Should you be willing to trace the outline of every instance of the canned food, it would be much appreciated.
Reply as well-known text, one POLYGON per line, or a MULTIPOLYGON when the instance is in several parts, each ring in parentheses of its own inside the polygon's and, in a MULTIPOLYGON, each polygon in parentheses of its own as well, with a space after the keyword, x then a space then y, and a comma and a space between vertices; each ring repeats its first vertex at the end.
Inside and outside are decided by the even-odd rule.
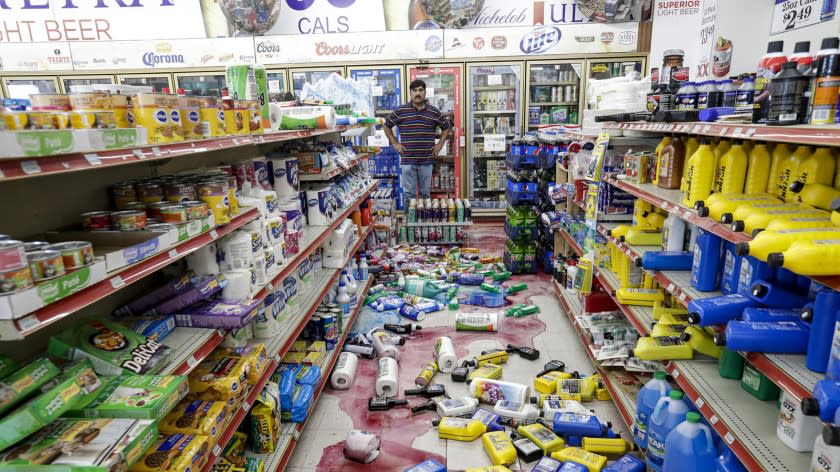
POLYGON ((30 269, 28 265, 24 265, 23 267, 4 271, 0 270, 0 294, 8 294, 33 287, 33 282, 30 269))
POLYGON ((209 209, 207 203, 200 201, 187 201, 180 204, 188 211, 188 220, 195 220, 205 218, 209 215, 209 209))
POLYGON ((65 269, 61 252, 54 250, 43 250, 28 253, 27 255, 31 276, 35 282, 49 279, 65 274, 65 269))
POLYGON ((176 140, 173 134, 170 117, 172 112, 178 113, 171 106, 171 97, 169 94, 157 93, 138 93, 133 99, 133 108, 136 125, 147 130, 148 144, 155 144, 173 142, 176 140))
POLYGON ((58 243, 47 246, 46 250, 52 250, 59 251, 62 256, 64 267, 69 270, 76 269, 92 264, 94 261, 94 254, 91 242, 81 241, 66 242, 58 243))
POLYGON ((141 229, 147 225, 147 216, 145 211, 135 210, 126 210, 112 213, 112 226, 116 229, 123 231, 128 231, 141 229))
POLYGON ((246 101, 242 100, 226 99, 222 99, 223 105, 225 121, 225 126, 226 134, 231 135, 245 135, 249 133, 248 116, 246 101))
POLYGON ((26 259, 24 245, 23 241, 13 240, 2 240, 0 243, 0 271, 6 271, 14 269, 18 269, 26 265, 26 259))
POLYGON ((69 118, 68 113, 62 112, 36 111, 31 111, 28 116, 29 120, 28 129, 37 130, 43 130, 66 129, 69 124, 69 118))
POLYGON ((31 107, 33 111, 67 111, 71 110, 70 96, 64 94, 30 94, 31 107))
POLYGON ((175 225, 168 223, 156 223, 154 224, 148 224, 144 229, 145 231, 160 232, 167 232, 172 229, 175 225))
POLYGON ((220 99, 213 97, 199 97, 199 114, 201 129, 201 134, 205 137, 225 136, 225 128, 224 113, 221 107, 220 99))
POLYGON ((51 244, 50 243, 43 241, 34 241, 30 242, 24 242, 24 249, 26 253, 45 250, 44 249, 51 244))
POLYGON ((106 110, 111 108, 111 95, 106 92, 84 92, 82 93, 72 93, 68 94, 70 103, 72 110, 106 110))
POLYGON ((147 182, 145 183, 141 183, 136 186, 137 193, 139 200, 144 203, 150 203, 159 202, 164 200, 164 190, 162 184, 155 182, 147 182))
POLYGON ((97 211, 95 212, 89 212, 81 214, 83 229, 87 231, 106 231, 111 229, 111 212, 107 211, 97 211))
POLYGON ((160 202, 156 202, 146 205, 147 220, 156 219, 161 219, 161 208, 173 205, 171 201, 162 201, 160 202))
POLYGON ((25 111, 6 111, 0 112, 0 116, 3 120, 5 129, 13 131, 26 129, 29 123, 28 113, 25 111))
POLYGON ((208 205, 209 210, 212 212, 216 224, 219 225, 230 223, 230 211, 228 190, 226 181, 206 181, 199 184, 198 190, 199 198, 208 205))
POLYGON ((263 132, 261 111, 260 102, 257 100, 246 100, 245 104, 248 121, 248 132, 251 134, 262 134, 263 132))
POLYGON ((187 181, 178 181, 174 182, 170 182, 165 185, 164 190, 166 198, 169 202, 180 203, 187 201, 193 201, 197 199, 195 184, 187 181))
POLYGON ((75 110, 68 113, 70 124, 73 129, 110 129, 117 128, 117 122, 115 114, 113 110, 91 110, 79 111, 75 110))
POLYGON ((115 207, 119 210, 124 210, 126 204, 137 201, 138 197, 133 182, 124 182, 116 184, 112 187, 112 192, 114 199, 115 207))
POLYGON ((114 114, 115 122, 117 128, 133 128, 134 124, 133 115, 129 113, 131 107, 129 97, 128 95, 118 94, 111 94, 110 98, 111 100, 111 108, 114 114))
POLYGON ((201 100, 197 97, 182 97, 178 97, 179 103, 178 109, 183 132, 183 136, 187 139, 201 139, 205 137, 200 117, 200 106, 201 100))
POLYGON ((160 216, 162 223, 186 223, 188 220, 188 212, 186 208, 180 205, 170 205, 160 209, 161 216, 160 216))
POLYGON ((236 176, 227 176, 228 192, 230 210, 231 214, 239 214, 240 210, 237 194, 236 176))

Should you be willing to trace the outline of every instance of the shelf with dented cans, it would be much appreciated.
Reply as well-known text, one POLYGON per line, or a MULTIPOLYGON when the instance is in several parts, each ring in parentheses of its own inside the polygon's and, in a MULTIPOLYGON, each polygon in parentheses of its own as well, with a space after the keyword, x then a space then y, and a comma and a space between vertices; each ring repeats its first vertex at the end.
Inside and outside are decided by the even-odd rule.
MULTIPOLYGON (((721 436, 728 446, 748 470, 784 471, 807 470, 812 454, 795 452, 781 442, 776 435, 778 408, 775 401, 760 401, 741 388, 740 381, 720 377, 717 360, 695 359, 666 361, 666 369, 678 386, 695 405, 711 427, 721 436)), ((621 305, 612 292, 620 287, 617 276, 607 269, 596 269, 596 275, 606 291, 612 295, 617 305, 641 335, 649 335, 653 320, 651 307, 621 305)))
POLYGON ((0 132, 0 144, 8 142, 0 153, 0 182, 17 179, 59 174, 175 158, 230 149, 240 150, 245 154, 258 154, 262 146, 304 138, 314 137, 335 133, 343 133, 355 128, 365 128, 373 125, 353 125, 322 129, 308 129, 284 131, 269 131, 263 134, 220 137, 152 145, 146 143, 142 131, 137 129, 87 130, 56 130, 8 131, 0 132), (6 156, 13 148, 19 151, 6 156))

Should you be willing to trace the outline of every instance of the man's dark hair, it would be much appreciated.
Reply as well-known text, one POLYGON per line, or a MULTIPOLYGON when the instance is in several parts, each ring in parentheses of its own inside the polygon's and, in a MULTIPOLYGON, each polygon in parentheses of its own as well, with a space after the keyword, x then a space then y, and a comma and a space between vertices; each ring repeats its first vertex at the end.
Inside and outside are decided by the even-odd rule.
POLYGON ((426 85, 424 81, 419 79, 416 79, 411 82, 409 86, 409 90, 413 90, 413 89, 421 87, 424 89, 426 88, 426 85))

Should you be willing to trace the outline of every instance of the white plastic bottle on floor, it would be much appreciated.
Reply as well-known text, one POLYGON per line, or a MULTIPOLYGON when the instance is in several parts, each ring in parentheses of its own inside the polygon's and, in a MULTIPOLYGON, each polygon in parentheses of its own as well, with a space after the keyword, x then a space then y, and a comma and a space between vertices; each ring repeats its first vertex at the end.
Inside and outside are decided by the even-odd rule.
POLYGON ((817 417, 805 416, 801 409, 800 402, 784 391, 780 403, 780 407, 776 433, 780 440, 789 447, 798 452, 802 452, 811 451, 814 446, 815 439, 820 435, 822 428, 822 424, 817 417))
POLYGON ((823 429, 822 434, 818 435, 815 441, 813 451, 809 472, 830 472, 837 469, 837 464, 840 464, 840 426, 830 424, 826 424, 823 429))
POLYGON ((686 226, 685 220, 673 214, 669 214, 663 225, 662 238, 662 251, 682 251, 683 249, 686 226))

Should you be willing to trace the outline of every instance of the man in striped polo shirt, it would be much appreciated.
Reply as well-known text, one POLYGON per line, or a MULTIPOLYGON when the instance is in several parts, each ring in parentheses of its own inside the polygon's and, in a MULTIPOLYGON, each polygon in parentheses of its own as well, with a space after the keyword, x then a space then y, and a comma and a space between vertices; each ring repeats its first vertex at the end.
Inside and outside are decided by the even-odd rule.
POLYGON ((419 198, 430 198, 430 191, 434 161, 447 139, 450 132, 450 124, 439 109, 426 102, 426 85, 422 80, 413 80, 410 85, 410 102, 402 105, 388 115, 385 121, 384 131, 391 144, 401 155, 401 183, 406 199, 416 198, 419 190, 419 198), (435 145, 435 138, 437 127, 442 130, 439 142, 435 145), (395 137, 393 130, 395 126, 399 126, 400 140, 395 137))

